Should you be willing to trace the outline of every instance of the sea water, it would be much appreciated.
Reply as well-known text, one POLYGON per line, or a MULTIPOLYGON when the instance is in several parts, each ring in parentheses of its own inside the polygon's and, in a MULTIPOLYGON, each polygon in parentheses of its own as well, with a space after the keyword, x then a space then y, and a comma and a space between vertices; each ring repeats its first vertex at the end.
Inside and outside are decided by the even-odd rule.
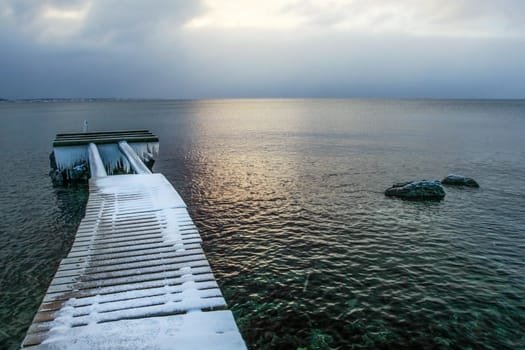
POLYGON ((87 186, 54 188, 48 175, 50 150, 56 132, 80 132, 84 119, 89 121, 90 131, 134 129, 148 129, 160 137, 160 154, 153 170, 164 174, 181 194, 203 238, 203 246, 223 292, 250 349, 367 349, 390 348, 439 349, 444 348, 509 349, 525 348, 525 143, 525 101, 425 100, 260 100, 126 101, 24 101, 0 103, 0 349, 17 349, 38 307, 59 262, 68 252, 88 198, 87 186), (472 176, 481 185, 480 189, 447 187, 444 201, 414 202, 384 197, 383 190, 395 182, 441 178, 450 173, 472 176))

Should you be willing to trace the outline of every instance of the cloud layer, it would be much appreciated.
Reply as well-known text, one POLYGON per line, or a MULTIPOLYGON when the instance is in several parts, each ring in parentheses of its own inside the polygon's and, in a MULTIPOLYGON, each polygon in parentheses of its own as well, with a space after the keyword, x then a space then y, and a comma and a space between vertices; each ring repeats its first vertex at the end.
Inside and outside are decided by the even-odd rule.
POLYGON ((289 1, 193 0, 165 1, 67 0, 0 0, 0 97, 15 98, 60 97, 136 97, 157 98, 254 97, 452 97, 520 98, 525 90, 525 2, 514 0, 490 1, 486 0, 398 1, 376 0, 289 1))

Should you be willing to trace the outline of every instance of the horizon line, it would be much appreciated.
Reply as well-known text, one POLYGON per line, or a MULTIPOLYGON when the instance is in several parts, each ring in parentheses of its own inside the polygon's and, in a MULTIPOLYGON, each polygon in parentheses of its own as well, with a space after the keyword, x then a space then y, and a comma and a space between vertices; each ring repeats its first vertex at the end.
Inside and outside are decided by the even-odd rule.
POLYGON ((358 97, 353 97, 205 97, 185 98, 175 97, 171 98, 161 97, 49 97, 27 98, 4 98, 0 97, 0 103, 11 102, 61 102, 74 101, 79 102, 102 101, 187 101, 210 100, 442 100, 475 101, 518 101, 525 100, 525 97, 358 97))

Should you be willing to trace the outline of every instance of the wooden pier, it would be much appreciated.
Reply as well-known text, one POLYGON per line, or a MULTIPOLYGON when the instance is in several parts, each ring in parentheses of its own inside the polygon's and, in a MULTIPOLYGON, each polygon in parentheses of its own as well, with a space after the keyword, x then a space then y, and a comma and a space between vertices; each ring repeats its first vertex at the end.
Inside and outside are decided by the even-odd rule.
MULTIPOLYGON (((201 238, 187 211, 185 203, 163 175, 150 173, 123 137, 113 135, 113 142, 119 142, 119 147, 137 174, 106 176, 103 161, 94 142, 86 145, 90 167, 89 196, 85 216, 80 223, 74 243, 67 257, 63 259, 22 344, 23 349, 247 349, 228 308, 201 247, 201 238)), ((78 145, 78 136, 70 138, 78 145)))

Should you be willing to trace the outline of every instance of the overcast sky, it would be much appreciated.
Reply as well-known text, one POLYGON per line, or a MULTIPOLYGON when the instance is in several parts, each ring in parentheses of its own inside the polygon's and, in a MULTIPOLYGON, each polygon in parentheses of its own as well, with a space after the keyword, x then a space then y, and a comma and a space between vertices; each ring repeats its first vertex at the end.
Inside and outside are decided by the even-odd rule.
POLYGON ((153 0, 145 1, 97 0, 0 0, 0 98, 81 97, 164 98, 277 97, 380 97, 525 98, 525 0, 356 0, 307 1, 289 0, 153 0))

